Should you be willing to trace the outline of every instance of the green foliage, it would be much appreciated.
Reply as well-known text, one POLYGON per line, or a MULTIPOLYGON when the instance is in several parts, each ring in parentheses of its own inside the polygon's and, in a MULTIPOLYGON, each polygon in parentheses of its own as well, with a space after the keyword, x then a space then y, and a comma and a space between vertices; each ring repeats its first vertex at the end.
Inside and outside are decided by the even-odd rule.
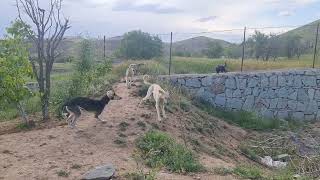
POLYGON ((22 41, 25 35, 21 33, 20 29, 23 25, 20 21, 15 21, 7 30, 8 34, 4 40, 0 41, 0 99, 0 103, 11 103, 15 104, 24 120, 26 120, 26 116, 24 112, 24 109, 20 102, 26 97, 31 94, 29 90, 24 86, 26 82, 25 77, 33 77, 32 68, 29 62, 29 54, 27 49, 27 45, 22 41))
POLYGON ((196 172, 202 170, 203 168, 195 157, 192 152, 180 144, 179 144, 173 139, 166 134, 158 131, 150 131, 142 137, 138 139, 136 144, 146 162, 147 165, 153 168, 158 167, 163 165, 167 167, 169 171, 176 172, 196 172))
POLYGON ((237 166, 237 167, 233 169, 233 173, 236 175, 240 176, 241 178, 250 179, 261 179, 263 178, 263 174, 262 170, 254 166, 250 166, 242 165, 241 166, 237 166))
POLYGON ((27 24, 20 20, 17 20, 13 22, 10 27, 6 28, 7 33, 9 38, 17 39, 21 39, 23 40, 27 38, 34 33, 33 32, 31 29, 31 26, 27 24))
POLYGON ((223 47, 218 43, 211 43, 208 45, 208 49, 205 51, 205 55, 206 54, 208 58, 220 58, 223 54, 223 47))
POLYGON ((85 73, 91 70, 93 63, 92 51, 92 47, 90 41, 86 39, 85 39, 81 42, 80 46, 79 61, 78 63, 77 61, 76 67, 76 71, 80 73, 80 75, 85 75, 85 73))
POLYGON ((162 42, 160 38, 156 36, 153 36, 147 33, 143 32, 139 30, 140 31, 132 31, 125 34, 123 39, 122 39, 120 48, 118 53, 119 55, 128 59, 150 59, 156 57, 158 57, 162 55, 162 42))

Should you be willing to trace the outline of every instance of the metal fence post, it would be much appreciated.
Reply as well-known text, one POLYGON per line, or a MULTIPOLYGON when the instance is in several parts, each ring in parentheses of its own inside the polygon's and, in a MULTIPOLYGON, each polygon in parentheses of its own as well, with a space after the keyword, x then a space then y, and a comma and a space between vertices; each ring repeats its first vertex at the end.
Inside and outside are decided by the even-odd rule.
POLYGON ((313 69, 315 67, 315 63, 317 52, 317 44, 318 40, 319 26, 320 23, 317 24, 316 38, 314 52, 313 65, 313 69))
POLYGON ((243 42, 242 46, 243 44, 242 54, 241 69, 241 73, 243 70, 243 64, 245 53, 245 48, 246 34, 246 27, 244 27, 244 34, 243 38, 243 42))
POLYGON ((103 56, 105 60, 106 57, 106 38, 104 34, 104 53, 103 56))
POLYGON ((168 56, 170 56, 169 59, 169 75, 171 75, 171 71, 172 59, 172 31, 170 34, 170 53, 169 51, 170 55, 168 56))

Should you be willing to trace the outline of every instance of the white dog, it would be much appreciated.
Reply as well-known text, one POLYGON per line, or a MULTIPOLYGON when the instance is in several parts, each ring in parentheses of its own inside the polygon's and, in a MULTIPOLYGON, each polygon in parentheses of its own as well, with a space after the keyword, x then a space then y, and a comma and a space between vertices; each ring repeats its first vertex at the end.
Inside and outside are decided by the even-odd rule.
POLYGON ((136 75, 138 75, 138 68, 139 70, 140 66, 145 65, 144 63, 141 63, 137 64, 130 64, 126 71, 126 77, 125 75, 126 85, 129 90, 131 87, 131 85, 133 81, 133 77, 136 75))
POLYGON ((132 85, 134 75, 136 74, 137 68, 137 64, 130 64, 126 71, 126 77, 125 75, 126 85, 128 89, 131 88, 131 83, 132 85))
POLYGON ((166 116, 164 107, 167 102, 169 98, 170 97, 168 92, 164 91, 158 84, 153 84, 149 83, 146 79, 150 76, 146 75, 144 75, 143 78, 144 83, 151 86, 148 88, 147 95, 140 101, 139 106, 140 108, 141 103, 146 101, 147 100, 153 95, 153 97, 156 103, 156 107, 158 119, 160 121, 162 120, 160 114, 160 109, 161 107, 163 117, 166 119, 167 118, 166 116))

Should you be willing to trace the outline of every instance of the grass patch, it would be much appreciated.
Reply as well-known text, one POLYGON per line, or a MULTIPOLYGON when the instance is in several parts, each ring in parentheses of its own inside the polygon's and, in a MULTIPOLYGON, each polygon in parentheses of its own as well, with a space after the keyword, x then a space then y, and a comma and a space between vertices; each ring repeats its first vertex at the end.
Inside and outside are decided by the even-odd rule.
POLYGON ((145 130, 146 126, 146 125, 147 124, 142 121, 138 121, 137 124, 142 130, 145 130))
POLYGON ((197 159, 194 155, 191 150, 188 149, 182 145, 177 143, 173 138, 166 134, 158 131, 150 131, 140 138, 138 139, 136 144, 146 162, 147 165, 153 168, 155 167, 164 166, 169 170, 173 172, 179 172, 177 173, 188 172, 196 172, 202 170, 203 168, 197 159))
POLYGON ((67 177, 71 174, 70 173, 63 170, 61 170, 57 172, 57 175, 60 177, 67 177))
POLYGON ((80 169, 82 166, 78 164, 73 164, 71 167, 71 169, 80 169))
POLYGON ((262 170, 254 166, 240 165, 233 169, 233 173, 238 176, 242 178, 249 179, 261 179, 263 178, 263 174, 262 170))
POLYGON ((126 122, 121 122, 119 125, 119 130, 122 131, 126 131, 127 129, 127 127, 131 124, 129 124, 126 122))
POLYGON ((257 153, 256 152, 245 145, 243 144, 242 143, 239 147, 240 151, 246 156, 250 159, 254 161, 259 161, 259 157, 257 153))
POLYGON ((157 174, 156 172, 152 172, 152 171, 147 173, 139 172, 131 172, 124 175, 124 176, 126 179, 127 180, 156 180, 156 176, 157 174))
POLYGON ((223 167, 218 167, 213 169, 214 174, 221 175, 219 176, 224 176, 231 175, 233 171, 232 169, 223 167))
POLYGON ((114 142, 116 144, 120 146, 121 147, 125 147, 127 144, 127 142, 125 138, 119 137, 115 139, 114 142))
POLYGON ((277 119, 268 119, 259 117, 253 113, 252 112, 240 111, 228 111, 221 109, 212 107, 210 104, 200 101, 202 102, 195 102, 195 105, 199 107, 201 109, 209 113, 210 115, 223 119, 228 122, 232 124, 235 124, 243 128, 255 130, 267 130, 278 129, 282 126, 281 125, 280 121, 277 119))
MULTIPOLYGON (((175 56, 172 60, 172 71, 176 74, 184 74, 199 73, 197 74, 215 73, 215 67, 220 64, 224 64, 225 60, 227 63, 227 71, 240 71, 241 65, 241 60, 237 59, 221 59, 223 58, 217 59, 204 58, 190 57, 179 57, 175 56)), ((311 56, 307 55, 303 55, 300 59, 295 59, 279 58, 275 61, 264 61, 252 59, 245 59, 243 69, 244 71, 265 70, 279 69, 304 68, 308 68, 312 67, 312 60, 311 56)), ((316 64, 319 68, 320 64, 316 64)))

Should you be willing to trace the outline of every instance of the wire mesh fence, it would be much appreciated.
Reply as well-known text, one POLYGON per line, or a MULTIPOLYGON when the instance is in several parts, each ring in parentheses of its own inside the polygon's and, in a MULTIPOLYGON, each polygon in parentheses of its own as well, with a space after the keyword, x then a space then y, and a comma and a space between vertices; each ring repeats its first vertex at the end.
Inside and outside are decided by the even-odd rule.
MULTIPOLYGON (((320 67, 320 62, 318 62, 318 38, 319 24, 313 23, 302 27, 294 26, 262 27, 245 27, 241 29, 229 29, 215 30, 203 32, 178 32, 151 34, 152 36, 156 37, 162 42, 161 55, 155 59, 160 59, 162 64, 167 70, 167 74, 206 73, 212 73, 216 71, 215 67, 219 65, 226 66, 227 71, 243 71, 264 70, 288 68, 316 68, 320 67)), ((120 51, 131 51, 124 53, 129 54, 133 52, 148 53, 149 50, 147 42, 139 39, 136 43, 124 36, 109 37, 101 36, 94 40, 93 48, 97 59, 113 57, 115 64, 132 58, 128 57, 119 56, 120 51), (126 47, 125 50, 121 49, 122 45, 126 47)))

